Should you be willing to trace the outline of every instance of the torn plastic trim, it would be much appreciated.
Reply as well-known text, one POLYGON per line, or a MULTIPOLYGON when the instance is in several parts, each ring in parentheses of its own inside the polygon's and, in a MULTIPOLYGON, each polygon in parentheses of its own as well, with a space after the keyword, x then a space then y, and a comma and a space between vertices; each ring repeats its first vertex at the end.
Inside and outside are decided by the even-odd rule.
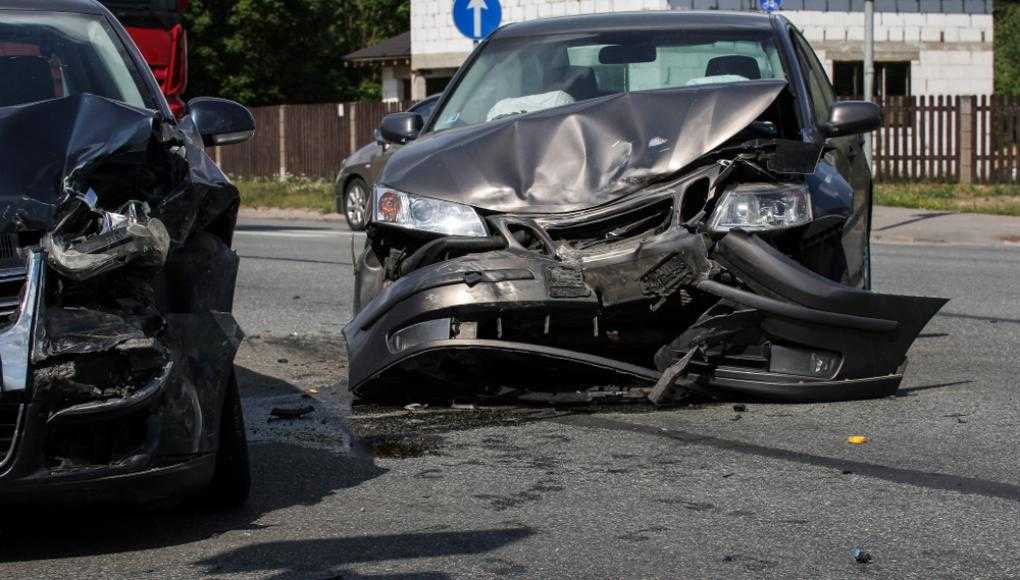
POLYGON ((797 304, 786 302, 755 294, 711 280, 702 280, 696 284, 696 288, 707 293, 775 315, 800 321, 882 333, 895 331, 899 326, 898 321, 824 311, 806 307, 797 304))
POLYGON ((162 369, 158 375, 149 380, 147 384, 126 397, 99 401, 92 401, 76 405, 57 411, 47 419, 47 424, 78 419, 112 418, 135 411, 146 406, 162 393, 174 367, 173 361, 169 361, 162 369))
POLYGON ((37 321, 42 307, 41 303, 45 282, 44 252, 37 250, 31 250, 27 259, 27 276, 17 321, 9 328, 0 334, 0 368, 3 380, 2 393, 24 392, 27 388, 28 382, 29 366, 37 321))

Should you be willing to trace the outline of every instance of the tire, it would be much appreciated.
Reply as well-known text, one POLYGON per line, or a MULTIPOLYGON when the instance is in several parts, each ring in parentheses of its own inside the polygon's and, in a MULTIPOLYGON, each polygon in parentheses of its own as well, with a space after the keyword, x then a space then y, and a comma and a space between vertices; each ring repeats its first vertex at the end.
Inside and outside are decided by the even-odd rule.
POLYGON ((211 506, 220 509, 228 509, 240 507, 246 502, 250 494, 251 482, 248 447, 242 407, 236 378, 232 370, 228 382, 224 399, 220 428, 219 446, 216 455, 215 473, 208 489, 207 498, 211 506))
POLYGON ((343 212, 349 226, 352 231, 360 231, 364 230, 367 224, 367 218, 369 189, 365 181, 359 177, 354 177, 349 181, 344 189, 343 202, 343 212))

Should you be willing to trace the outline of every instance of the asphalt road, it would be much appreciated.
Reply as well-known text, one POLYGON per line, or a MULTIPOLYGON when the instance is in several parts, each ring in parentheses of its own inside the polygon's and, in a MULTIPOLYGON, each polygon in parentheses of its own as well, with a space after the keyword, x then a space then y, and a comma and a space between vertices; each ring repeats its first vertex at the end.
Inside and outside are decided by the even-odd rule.
POLYGON ((743 414, 724 404, 660 411, 643 408, 603 408, 571 412, 548 408, 420 411, 351 408, 338 332, 350 315, 350 234, 330 223, 244 221, 235 240, 243 259, 235 313, 250 337, 238 359, 251 437, 255 477, 254 496, 245 510, 227 514, 184 509, 60 511, 0 525, 0 577, 376 577, 779 577, 1020 578, 1020 401, 1016 382, 1020 371, 1020 249, 913 245, 874 245, 876 290, 952 298, 911 350, 908 377, 897 396, 881 400, 817 405, 748 404, 743 414), (283 424, 266 420, 269 405, 312 401, 317 411, 305 421, 283 424), (862 545, 874 557, 870 564, 856 564, 849 552, 862 545), (851 433, 870 436, 868 445, 847 445, 851 433), (392 437, 411 430, 420 436, 392 437))

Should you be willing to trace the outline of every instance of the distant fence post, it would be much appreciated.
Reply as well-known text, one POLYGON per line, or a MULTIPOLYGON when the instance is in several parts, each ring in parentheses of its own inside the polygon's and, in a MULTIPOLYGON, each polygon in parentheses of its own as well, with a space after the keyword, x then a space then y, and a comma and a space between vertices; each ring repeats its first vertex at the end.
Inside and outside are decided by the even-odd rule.
POLYGON ((286 105, 280 105, 278 108, 278 141, 279 163, 279 179, 284 180, 287 175, 287 165, 286 161, 287 157, 286 149, 286 105))
POLYGON ((975 96, 962 96, 960 100, 959 117, 959 184, 968 185, 973 183, 975 176, 975 163, 976 159, 975 152, 975 96))
POLYGON ((348 124, 349 134, 350 150, 352 153, 357 150, 358 146, 357 141, 357 126, 356 122, 357 118, 357 103, 349 103, 349 119, 348 124))

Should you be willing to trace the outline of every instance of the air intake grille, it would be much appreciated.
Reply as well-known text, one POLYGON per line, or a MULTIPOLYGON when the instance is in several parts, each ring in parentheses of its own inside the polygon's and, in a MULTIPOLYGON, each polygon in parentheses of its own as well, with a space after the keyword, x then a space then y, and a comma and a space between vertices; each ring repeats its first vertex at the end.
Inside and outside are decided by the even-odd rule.
POLYGON ((0 330, 14 322, 18 311, 22 292, 26 278, 25 260, 20 251, 17 236, 9 234, 0 236, 0 330))

